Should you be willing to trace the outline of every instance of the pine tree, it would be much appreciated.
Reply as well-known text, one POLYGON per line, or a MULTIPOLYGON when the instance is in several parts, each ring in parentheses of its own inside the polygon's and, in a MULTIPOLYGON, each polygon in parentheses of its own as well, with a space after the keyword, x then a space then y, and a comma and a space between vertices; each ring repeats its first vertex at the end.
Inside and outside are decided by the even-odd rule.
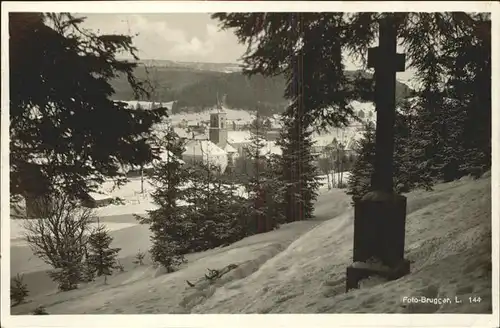
POLYGON ((135 257, 135 259, 133 263, 137 265, 144 265, 144 263, 145 253, 139 250, 136 254, 135 257))
POLYGON ((149 178, 155 187, 155 190, 152 195, 154 202, 160 207, 156 210, 148 211, 148 217, 136 217, 143 224, 149 224, 151 233, 151 239, 152 245, 150 251, 152 261, 163 266, 169 272, 173 272, 181 264, 185 262, 184 254, 189 252, 188 242, 191 238, 191 233, 192 229, 189 224, 185 219, 186 213, 186 209, 178 204, 178 202, 185 199, 183 188, 188 181, 188 176, 183 166, 182 155, 184 151, 184 144, 176 135, 170 126, 165 132, 164 136, 159 142, 158 147, 162 150, 167 152, 168 156, 167 160, 158 163, 154 165, 153 171, 149 178))
POLYGON ((443 118, 446 124, 451 143, 447 147, 447 155, 452 159, 458 159, 458 169, 454 176, 444 178, 447 180, 460 177, 466 174, 471 174, 477 177, 491 167, 491 91, 491 83, 491 22, 489 14, 480 14, 467 26, 466 33, 454 33, 452 37, 446 38, 443 51, 446 55, 443 60, 447 73, 450 77, 444 87, 445 94, 453 100, 454 104, 448 104, 448 116, 443 118), (456 138, 459 142, 457 146, 456 138))
POLYGON ((395 142, 393 171, 394 181, 394 185, 397 192, 408 192, 415 188, 421 187, 425 189, 430 189, 434 181, 432 171, 427 170, 425 148, 426 140, 418 136, 423 131, 415 124, 416 118, 415 111, 410 101, 403 101, 396 113, 395 126, 395 142))
POLYGON ((22 303, 26 298, 29 294, 29 291, 26 283, 23 282, 23 276, 19 274, 18 274, 11 280, 10 295, 12 306, 15 306, 22 303))
POLYGON ((271 154, 266 158, 266 164, 264 172, 264 176, 266 177, 266 183, 264 184, 266 199, 266 216, 273 219, 268 221, 271 225, 267 228, 269 230, 276 228, 281 224, 286 222, 285 213, 286 215, 286 205, 284 197, 285 196, 286 186, 283 179, 283 161, 281 155, 271 154))
POLYGON ((241 239, 246 235, 244 218, 246 217, 244 204, 245 200, 237 192, 237 185, 232 181, 227 181, 215 165, 209 163, 196 163, 189 167, 188 172, 190 179, 190 185, 184 190, 185 196, 185 200, 191 205, 186 210, 185 220, 192 228, 191 240, 189 242, 189 249, 192 251, 201 251, 212 248, 229 244, 241 239))
POLYGON ((347 194, 352 196, 354 202, 360 200, 370 189, 370 182, 373 171, 373 165, 375 158, 375 127, 373 122, 368 122, 365 127, 365 130, 362 139, 357 142, 354 150, 357 152, 357 158, 355 162, 348 181, 348 187, 347 194))
POLYGON ((186 173, 189 177, 189 186, 184 190, 185 200, 190 206, 186 210, 185 222, 192 227, 191 237, 187 247, 191 251, 202 251, 211 248, 211 245, 216 244, 216 240, 215 231, 217 210, 214 205, 217 201, 212 192, 211 181, 212 183, 214 172, 218 169, 209 160, 206 163, 198 162, 191 164, 186 173))
POLYGON ((105 276, 105 283, 107 280, 107 276, 111 275, 117 264, 117 258, 120 248, 112 248, 111 244, 113 240, 105 226, 99 224, 91 234, 89 240, 89 259, 88 261, 90 265, 94 269, 97 276, 105 276))
POLYGON ((285 215, 287 222, 310 219, 313 215, 314 203, 318 195, 319 181, 319 170, 314 164, 316 157, 312 153, 312 130, 299 119, 293 119, 284 117, 285 123, 285 128, 277 144, 281 146, 283 154, 282 157, 282 180, 285 187, 284 193, 285 215))
MULTIPOLYGON (((422 148, 422 139, 413 137, 417 132, 412 120, 412 116, 409 111, 408 104, 402 106, 404 114, 400 112, 396 115, 395 132, 395 150, 394 155, 393 174, 394 184, 396 192, 406 192, 419 187, 429 189, 433 183, 432 174, 428 172, 425 164, 425 154, 422 148)), ((357 154, 348 182, 348 189, 347 194, 351 195, 354 202, 362 198, 363 195, 370 191, 370 182, 373 172, 375 156, 375 127, 372 122, 368 122, 365 126, 362 139, 358 141, 355 150, 357 154)))
POLYGON ((269 231, 275 229, 280 221, 280 217, 276 215, 275 210, 278 205, 275 204, 273 194, 277 191, 271 189, 276 178, 273 173, 266 157, 265 150, 267 143, 265 137, 267 130, 263 121, 259 115, 252 123, 250 127, 252 135, 250 144, 246 150, 246 157, 251 161, 252 165, 251 173, 245 185, 248 195, 248 207, 250 218, 248 229, 253 233, 260 233, 269 231))

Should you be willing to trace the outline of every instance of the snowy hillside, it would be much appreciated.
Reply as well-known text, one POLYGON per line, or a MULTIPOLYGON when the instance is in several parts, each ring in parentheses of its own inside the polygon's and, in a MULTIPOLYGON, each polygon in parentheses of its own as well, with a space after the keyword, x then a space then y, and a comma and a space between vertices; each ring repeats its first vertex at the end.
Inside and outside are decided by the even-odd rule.
POLYGON ((353 238, 353 210, 349 204, 349 199, 341 190, 335 189, 321 195, 316 207, 317 220, 290 224, 271 232, 250 237, 230 246, 190 255, 188 264, 176 273, 167 274, 148 266, 132 268, 111 278, 107 286, 97 282, 70 292, 36 296, 32 302, 12 308, 14 314, 26 313, 43 303, 51 314, 185 313, 487 313, 492 310, 491 291, 491 183, 488 177, 473 181, 469 179, 438 185, 432 192, 416 191, 408 195, 406 238, 406 258, 412 262, 411 273, 395 281, 385 282, 365 281, 361 289, 345 293, 345 269, 351 262, 353 238), (406 304, 401 300, 406 296, 424 296, 430 299, 458 296, 464 302, 448 304, 406 304), (203 278, 208 269, 221 269, 233 264, 230 271, 213 284, 209 284, 203 278), (481 302, 470 303, 467 297, 481 297, 481 302), (185 280, 191 281, 196 287, 189 287, 185 280))

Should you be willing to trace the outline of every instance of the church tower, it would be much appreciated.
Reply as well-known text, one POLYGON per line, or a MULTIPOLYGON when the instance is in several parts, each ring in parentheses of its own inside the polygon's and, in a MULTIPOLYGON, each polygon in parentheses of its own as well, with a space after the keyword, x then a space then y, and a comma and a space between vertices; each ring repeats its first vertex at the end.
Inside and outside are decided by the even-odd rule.
POLYGON ((209 140, 218 146, 223 149, 226 147, 227 143, 228 134, 227 129, 227 121, 226 123, 227 114, 224 110, 223 104, 225 103, 225 95, 223 96, 222 103, 219 99, 219 95, 217 94, 216 108, 210 115, 209 140))
POLYGON ((228 134, 227 130, 226 121, 226 113, 221 111, 217 111, 210 114, 210 118, 209 137, 210 141, 217 145, 223 149, 226 147, 228 134))

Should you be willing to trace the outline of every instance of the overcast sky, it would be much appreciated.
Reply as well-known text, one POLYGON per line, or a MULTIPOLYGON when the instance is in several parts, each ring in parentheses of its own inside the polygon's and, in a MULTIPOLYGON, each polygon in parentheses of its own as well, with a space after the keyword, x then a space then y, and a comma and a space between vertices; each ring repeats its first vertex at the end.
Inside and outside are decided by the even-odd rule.
MULTIPOLYGON (((103 33, 138 34, 134 39, 134 44, 138 49, 140 59, 164 59, 178 61, 193 61, 223 63, 236 63, 245 51, 245 46, 238 43, 236 38, 231 31, 220 31, 218 21, 210 19, 210 14, 200 13, 162 13, 160 14, 80 14, 87 17, 85 27, 95 30, 99 30, 103 33)), ((363 68, 358 64, 348 59, 345 64, 347 69, 363 68)), ((409 71, 398 75, 398 79, 407 80, 410 76, 409 71)))
POLYGON ((228 31, 220 31, 217 21, 211 19, 209 14, 197 13, 181 14, 183 13, 167 14, 86 14, 86 27, 108 33, 114 32, 128 34, 139 34, 134 39, 134 44, 139 50, 140 59, 164 59, 180 61, 200 61, 204 62, 235 63, 241 56, 246 48, 238 43, 233 33, 228 31))

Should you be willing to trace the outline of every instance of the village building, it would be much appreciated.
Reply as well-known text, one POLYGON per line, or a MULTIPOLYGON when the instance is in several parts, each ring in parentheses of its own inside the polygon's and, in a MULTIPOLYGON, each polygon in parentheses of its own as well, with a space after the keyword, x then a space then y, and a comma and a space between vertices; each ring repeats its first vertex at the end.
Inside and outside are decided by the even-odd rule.
POLYGON ((252 135, 250 131, 246 130, 247 131, 228 131, 228 143, 230 143, 232 147, 234 147, 240 155, 243 155, 244 151, 244 149, 250 145, 252 141, 252 135))
POLYGON ((186 164, 201 162, 216 166, 221 172, 225 171, 229 163, 228 156, 227 152, 209 140, 189 140, 185 146, 185 150, 182 156, 182 158, 186 164))
POLYGON ((183 154, 183 158, 187 163, 191 163, 199 161, 217 166, 223 173, 229 165, 233 165, 235 159, 239 156, 238 149, 228 142, 228 131, 226 118, 227 116, 222 106, 218 106, 210 115, 210 124, 208 130, 208 139, 205 131, 197 130, 198 134, 186 132, 176 131, 180 137, 184 137, 187 141, 186 145, 186 149, 183 154))

